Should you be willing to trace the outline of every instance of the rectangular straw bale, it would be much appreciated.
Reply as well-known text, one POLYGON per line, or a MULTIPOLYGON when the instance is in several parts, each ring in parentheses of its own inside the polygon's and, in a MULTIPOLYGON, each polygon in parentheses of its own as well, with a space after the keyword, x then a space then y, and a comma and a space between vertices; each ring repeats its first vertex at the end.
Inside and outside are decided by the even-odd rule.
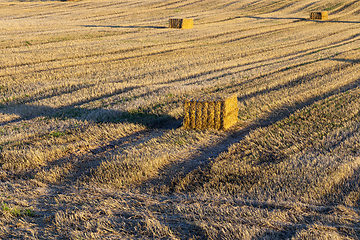
POLYGON ((169 21, 169 27, 171 28, 188 29, 192 29, 193 27, 193 19, 184 19, 170 18, 169 21))
POLYGON ((321 12, 311 12, 310 15, 310 20, 328 20, 328 13, 327 11, 323 11, 321 12))
POLYGON ((188 129, 205 129, 209 128, 220 129, 226 129, 232 126, 237 122, 238 110, 237 95, 233 95, 228 97, 203 97, 196 100, 195 99, 189 100, 185 100, 184 105, 184 127, 188 129))

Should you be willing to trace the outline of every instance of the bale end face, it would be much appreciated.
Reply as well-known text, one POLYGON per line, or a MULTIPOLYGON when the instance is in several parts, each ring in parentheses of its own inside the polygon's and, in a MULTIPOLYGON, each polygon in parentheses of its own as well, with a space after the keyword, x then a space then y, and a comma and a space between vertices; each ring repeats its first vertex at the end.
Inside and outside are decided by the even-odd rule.
POLYGON ((193 27, 193 19, 183 19, 182 23, 182 27, 180 28, 185 29, 192 29, 193 27))
POLYGON ((321 12, 311 12, 310 15, 310 20, 328 20, 328 15, 327 11, 323 11, 321 12))
POLYGON ((193 27, 193 19, 169 19, 169 26, 170 28, 187 29, 192 29, 193 27))

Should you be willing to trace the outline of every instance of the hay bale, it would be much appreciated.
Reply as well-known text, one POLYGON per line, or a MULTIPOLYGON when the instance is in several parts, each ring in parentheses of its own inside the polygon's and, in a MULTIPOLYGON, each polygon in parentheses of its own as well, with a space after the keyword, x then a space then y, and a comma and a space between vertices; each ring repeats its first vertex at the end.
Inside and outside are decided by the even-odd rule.
POLYGON ((169 20, 169 26, 170 28, 187 29, 192 29, 193 27, 193 19, 178 19, 172 18, 170 19, 169 20))
POLYGON ((321 12, 311 12, 310 15, 310 20, 328 20, 328 15, 327 11, 323 11, 321 12))
POLYGON ((184 128, 189 129, 227 129, 233 125, 237 122, 238 110, 238 106, 236 94, 228 97, 202 97, 198 99, 186 99, 184 103, 184 119, 183 124, 184 128))

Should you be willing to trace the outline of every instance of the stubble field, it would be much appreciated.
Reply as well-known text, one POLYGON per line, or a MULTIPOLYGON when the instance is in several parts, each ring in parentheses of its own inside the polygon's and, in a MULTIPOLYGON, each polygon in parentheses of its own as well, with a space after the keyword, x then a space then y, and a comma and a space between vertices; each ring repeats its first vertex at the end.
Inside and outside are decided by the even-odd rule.
POLYGON ((140 0, 22 1, 4 0, 0 5, 0 239, 264 239, 360 239, 360 61, 360 1, 314 0, 223 0, 140 0), (236 93, 239 105, 238 123, 227 131, 207 130, 187 130, 182 127, 184 99, 189 96, 212 95, 222 96, 236 93), (194 18, 194 28, 186 30, 168 29, 169 17, 194 18), (329 12, 329 21, 310 21, 309 12, 325 10, 329 12))

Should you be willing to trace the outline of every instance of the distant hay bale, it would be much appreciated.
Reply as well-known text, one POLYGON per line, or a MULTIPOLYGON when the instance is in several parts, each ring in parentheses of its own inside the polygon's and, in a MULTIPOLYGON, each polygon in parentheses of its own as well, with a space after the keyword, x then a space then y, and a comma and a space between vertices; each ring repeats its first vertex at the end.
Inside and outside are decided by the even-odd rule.
POLYGON ((310 20, 328 20, 328 13, 327 11, 323 11, 321 12, 311 12, 310 15, 310 20))
POLYGON ((170 19, 169 20, 169 27, 172 28, 188 29, 192 29, 193 27, 193 19, 178 19, 172 18, 170 19))
POLYGON ((222 129, 226 130, 237 122, 238 116, 238 104, 236 95, 225 97, 213 97, 205 96, 201 98, 197 99, 186 99, 184 102, 184 119, 183 124, 184 128, 189 129, 222 129))

